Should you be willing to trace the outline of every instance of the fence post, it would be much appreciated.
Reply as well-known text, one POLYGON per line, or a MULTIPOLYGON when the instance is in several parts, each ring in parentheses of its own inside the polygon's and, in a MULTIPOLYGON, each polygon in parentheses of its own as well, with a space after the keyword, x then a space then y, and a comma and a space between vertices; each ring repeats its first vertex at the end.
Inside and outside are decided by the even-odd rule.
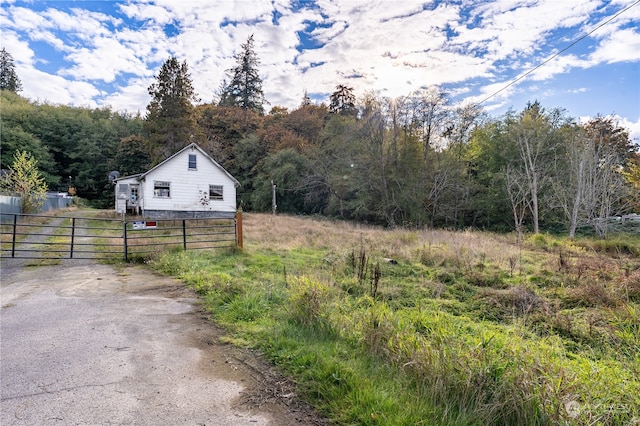
POLYGON ((123 221, 123 237, 124 257, 124 261, 127 262, 128 260, 128 255, 127 236, 127 222, 125 221, 123 221))
POLYGON ((72 219, 71 242, 70 249, 70 258, 73 258, 74 243, 75 229, 75 223, 76 219, 74 216, 72 219))
POLYGON ((183 219, 182 222, 183 240, 183 247, 185 251, 187 250, 187 246, 186 229, 186 219, 183 219))
POLYGON ((236 213, 236 236, 237 248, 242 249, 243 249, 243 237, 242 216, 242 210, 238 210, 236 213))
POLYGON ((15 256, 16 235, 17 229, 17 214, 14 214, 13 228, 12 243, 12 252, 11 257, 14 258, 15 256))

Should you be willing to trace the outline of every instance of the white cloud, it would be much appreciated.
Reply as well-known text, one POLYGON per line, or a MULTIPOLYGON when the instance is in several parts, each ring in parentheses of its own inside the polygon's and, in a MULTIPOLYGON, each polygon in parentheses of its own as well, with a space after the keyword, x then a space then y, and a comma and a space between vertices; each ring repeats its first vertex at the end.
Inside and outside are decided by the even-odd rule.
POLYGON ((618 124, 629 131, 629 136, 630 140, 634 142, 640 150, 640 117, 637 118, 636 121, 631 121, 630 119, 617 116, 616 117, 618 120, 618 124))
POLYGON ((44 102, 50 102, 55 104, 83 106, 93 108, 99 106, 94 99, 100 96, 101 92, 91 84, 79 81, 71 81, 59 76, 54 75, 40 71, 34 68, 27 68, 22 70, 20 77, 22 82, 25 96, 35 101, 44 102))
POLYGON ((33 50, 29 47, 29 43, 23 40, 13 31, 9 30, 2 31, 2 45, 11 55, 15 63, 18 75, 21 75, 21 68, 27 66, 32 67, 35 60, 33 50))
POLYGON ((159 25, 164 25, 172 22, 173 18, 169 10, 163 7, 150 4, 136 3, 121 4, 119 6, 122 11, 127 17, 136 19, 138 21, 142 21, 159 25))
MULTIPOLYGON (((529 79, 538 81, 543 80, 550 80, 556 75, 570 72, 573 68, 585 66, 585 62, 572 55, 568 55, 564 56, 558 56, 547 62, 542 66, 534 70, 528 77, 529 79)), ((529 67, 532 71, 538 64, 532 65, 529 67)))
POLYGON ((150 100, 147 88, 153 83, 154 78, 134 78, 127 81, 126 86, 118 87, 116 92, 103 98, 104 104, 109 106, 118 111, 127 111, 131 113, 140 113, 143 117, 146 112, 146 106, 150 100))
POLYGON ((591 63, 609 63, 627 61, 640 61, 640 31, 631 29, 623 29, 612 34, 608 34, 599 44, 596 50, 590 56, 591 63))
MULTIPOLYGON (((234 65, 233 56, 250 34, 254 35, 266 97, 272 104, 295 108, 305 92, 330 94, 338 83, 353 86, 358 96, 370 90, 392 97, 406 95, 421 87, 454 84, 452 92, 479 101, 500 90, 485 106, 490 112, 510 103, 510 98, 527 88, 519 83, 504 89, 506 85, 551 55, 551 49, 562 48, 629 3, 625 1, 586 0, 579 2, 548 0, 489 0, 434 3, 417 0, 378 1, 366 0, 300 2, 295 9, 288 0, 248 0, 213 2, 205 0, 148 0, 114 5, 122 14, 112 16, 86 10, 83 2, 49 2, 43 13, 35 13, 27 7, 8 6, 0 9, 0 23, 3 29, 3 45, 19 47, 21 68, 35 74, 44 58, 38 56, 36 42, 52 45, 65 61, 55 75, 41 79, 60 88, 49 91, 38 82, 23 83, 25 91, 38 97, 49 93, 56 102, 64 103, 72 98, 78 104, 107 103, 115 108, 142 112, 148 102, 147 88, 163 62, 171 55, 187 61, 195 89, 203 102, 211 101, 225 76, 225 70, 234 65), (308 34, 317 44, 317 48, 300 51, 299 33, 315 26, 308 34), (104 94, 90 83, 112 82, 118 88, 114 94, 104 94), (78 91, 74 94, 66 93, 72 87, 78 91), (75 81, 84 82, 81 86, 73 86, 75 81), (277 25, 272 24, 276 13, 277 25)), ((601 28, 582 44, 581 55, 570 50, 527 76, 528 82, 548 82, 557 75, 614 62, 636 62, 640 60, 640 37, 637 29, 640 7, 635 7, 601 28)), ((575 87, 586 88, 585 84, 576 82, 575 87)))
POLYGON ((92 48, 80 48, 71 53, 66 55, 66 59, 75 64, 70 68, 61 70, 59 75, 74 77, 79 80, 101 80, 107 82, 113 82, 118 75, 122 73, 132 73, 136 75, 148 75, 146 65, 136 56, 136 52, 114 39, 99 38, 94 40, 92 48))

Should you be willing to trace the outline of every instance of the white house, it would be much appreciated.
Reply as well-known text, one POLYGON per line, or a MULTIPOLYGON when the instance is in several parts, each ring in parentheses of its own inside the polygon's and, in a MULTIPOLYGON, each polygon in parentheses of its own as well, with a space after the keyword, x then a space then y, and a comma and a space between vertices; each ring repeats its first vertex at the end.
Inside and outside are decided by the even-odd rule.
POLYGON ((141 213, 145 217, 161 219, 168 218, 234 217, 236 210, 236 188, 240 183, 195 143, 191 144, 144 173, 119 178, 114 180, 115 185, 116 211, 123 214, 128 208, 141 213))

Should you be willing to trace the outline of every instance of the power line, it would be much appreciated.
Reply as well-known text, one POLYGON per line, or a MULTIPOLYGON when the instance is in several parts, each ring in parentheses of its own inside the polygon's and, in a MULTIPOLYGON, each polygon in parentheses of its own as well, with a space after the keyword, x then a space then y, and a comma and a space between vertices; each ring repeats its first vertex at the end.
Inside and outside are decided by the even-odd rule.
POLYGON ((597 26, 589 32, 580 37, 570 44, 547 59, 541 63, 512 81, 503 87, 487 97, 477 104, 480 105, 516 83, 543 66, 578 43, 592 34, 599 29, 613 20, 633 7, 640 3, 640 0, 636 0, 635 2, 611 17, 597 26))

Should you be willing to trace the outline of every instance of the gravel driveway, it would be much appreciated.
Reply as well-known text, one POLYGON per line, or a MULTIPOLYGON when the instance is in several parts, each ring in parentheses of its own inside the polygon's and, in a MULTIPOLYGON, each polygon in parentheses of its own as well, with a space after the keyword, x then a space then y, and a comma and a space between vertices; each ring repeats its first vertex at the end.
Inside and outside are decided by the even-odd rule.
POLYGON ((0 351, 0 424, 7 425, 280 425, 315 425, 326 423, 297 400, 291 386, 255 353, 220 343, 221 330, 217 329, 200 309, 195 296, 178 281, 156 275, 142 266, 107 266, 88 261, 66 260, 58 266, 25 267, 17 260, 2 260, 1 270, 0 351))

